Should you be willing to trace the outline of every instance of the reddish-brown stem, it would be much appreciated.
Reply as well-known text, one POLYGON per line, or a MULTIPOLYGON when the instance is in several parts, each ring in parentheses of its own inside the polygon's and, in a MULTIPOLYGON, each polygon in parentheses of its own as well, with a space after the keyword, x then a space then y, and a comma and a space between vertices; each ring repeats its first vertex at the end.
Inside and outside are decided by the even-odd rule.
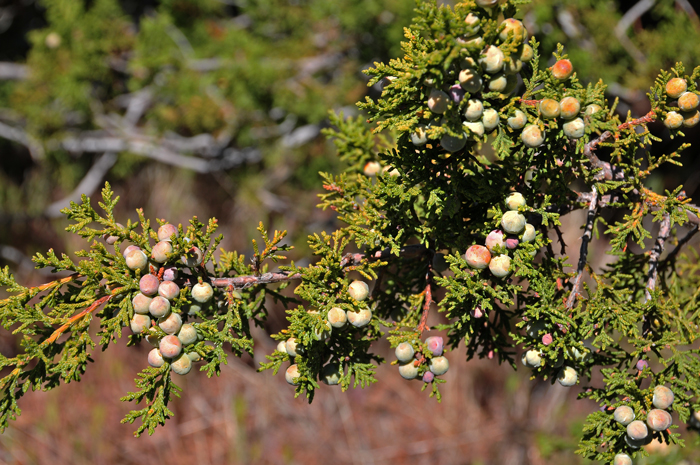
POLYGON ((104 296, 98 299, 85 309, 76 315, 72 317, 64 324, 55 330, 50 337, 43 341, 42 345, 47 345, 54 342, 68 329, 77 321, 95 311, 100 306, 110 300, 114 296, 115 292, 113 291, 111 295, 104 296))
POLYGON ((420 323, 417 327, 417 331, 422 332, 429 329, 427 323, 429 312, 430 306, 432 302, 432 296, 431 283, 428 277, 428 282, 424 291, 424 297, 423 312, 421 318, 420 323))

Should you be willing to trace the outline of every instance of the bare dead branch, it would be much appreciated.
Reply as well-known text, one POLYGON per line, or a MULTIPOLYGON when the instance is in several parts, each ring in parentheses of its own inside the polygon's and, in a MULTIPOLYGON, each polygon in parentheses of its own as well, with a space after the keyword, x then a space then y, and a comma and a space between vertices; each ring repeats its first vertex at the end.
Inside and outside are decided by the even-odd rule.
POLYGON ((18 143, 25 146, 29 150, 30 154, 34 160, 39 160, 44 158, 44 150, 41 144, 23 130, 15 127, 10 126, 0 122, 0 138, 4 138, 18 143))
POLYGON ((640 51, 626 35, 628 29, 645 13, 654 6, 656 0, 641 0, 627 11, 619 21, 615 28, 615 34, 620 42, 630 55, 637 61, 641 63, 646 63, 646 56, 640 51))
POLYGON ((11 62, 0 62, 0 80, 22 80, 28 78, 28 66, 20 64, 11 62))

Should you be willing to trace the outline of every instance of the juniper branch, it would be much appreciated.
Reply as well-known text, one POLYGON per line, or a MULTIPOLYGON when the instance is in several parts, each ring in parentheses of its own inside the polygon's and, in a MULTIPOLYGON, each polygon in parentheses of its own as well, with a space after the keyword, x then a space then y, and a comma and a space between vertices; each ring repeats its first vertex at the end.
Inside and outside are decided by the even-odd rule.
POLYGON ((581 242, 580 253, 577 270, 577 274, 574 280, 572 290, 567 300, 567 309, 572 309, 575 304, 577 296, 580 294, 583 278, 583 274, 587 261, 588 245, 592 237, 593 226, 597 210, 597 191, 594 185, 591 194, 592 198, 588 208, 587 218, 583 234, 581 238, 581 242))

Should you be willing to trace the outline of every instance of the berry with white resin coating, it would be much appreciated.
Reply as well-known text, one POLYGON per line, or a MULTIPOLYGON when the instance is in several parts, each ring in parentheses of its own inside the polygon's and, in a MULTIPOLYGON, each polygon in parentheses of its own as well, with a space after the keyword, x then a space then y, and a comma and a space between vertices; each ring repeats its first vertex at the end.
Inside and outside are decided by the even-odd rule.
POLYGON ((491 74, 495 74, 502 70, 505 61, 505 57, 502 51, 497 47, 490 45, 482 55, 479 60, 485 72, 491 74))
POLYGON ((157 368, 161 367, 165 363, 164 359, 158 348, 154 348, 149 352, 148 357, 148 362, 150 366, 157 368))
POLYGON ((414 356, 415 352, 413 347, 407 342, 403 342, 398 344, 395 350, 395 354, 397 359, 401 362, 408 362, 412 360, 414 356))
POLYGON ((399 372, 401 376, 405 379, 409 380, 414 379, 418 376, 418 368, 415 366, 413 361, 409 361, 409 362, 399 365, 399 372))
POLYGON ((510 128, 517 130, 522 129, 527 123, 527 115, 520 110, 516 110, 513 116, 507 118, 507 123, 510 128))
POLYGON ((167 335, 160 340, 159 349, 163 357, 168 358, 172 358, 176 357, 181 353, 182 349, 182 344, 178 337, 173 335, 167 335))
POLYGON ((180 331, 182 324, 182 320, 179 314, 175 313, 170 313, 169 315, 158 320, 158 326, 167 334, 174 334, 180 331))
POLYGON ((526 34, 525 29, 521 21, 513 18, 507 18, 502 22, 500 26, 502 29, 499 34, 499 38, 503 41, 507 41, 509 34, 517 44, 521 43, 524 36, 526 34))
POLYGON ((147 266, 148 262, 148 258, 145 253, 141 250, 137 248, 136 250, 131 250, 125 255, 125 259, 126 265, 129 269, 134 270, 145 270, 147 266))
POLYGON ((539 351, 534 349, 529 349, 531 350, 526 351, 524 355, 525 355, 525 362, 526 366, 533 368, 539 367, 542 363, 542 359, 541 355, 539 351))
POLYGON ((482 137, 485 133, 485 129, 483 124, 480 120, 476 122, 464 122, 463 125, 469 132, 472 135, 476 137, 482 137))
POLYGON ((160 226, 157 232, 158 240, 161 241, 171 241, 172 236, 178 237, 179 233, 178 232, 178 228, 174 225, 168 223, 160 226))
POLYGON ((429 365, 429 369, 434 375, 439 376, 444 374, 448 371, 449 367, 449 362, 447 358, 443 356, 435 357, 430 360, 429 365))
POLYGON ((415 130, 410 136, 412 143, 417 146, 421 146, 426 144, 427 140, 426 125, 422 124, 417 125, 415 130))
POLYGON ((367 309, 363 309, 356 312, 351 310, 347 311, 346 315, 348 320, 353 327, 361 328, 367 325, 371 321, 372 315, 371 310, 367 309))
POLYGON ((532 124, 527 126, 526 126, 521 134, 521 140, 523 141, 524 145, 531 148, 535 148, 541 146, 544 142, 545 136, 543 132, 538 125, 532 124))
POLYGON ((505 203, 509 210, 517 211, 519 207, 527 205, 526 201, 523 195, 518 192, 513 192, 506 197, 505 203))
POLYGON ((332 327, 328 321, 323 321, 323 325, 321 329, 314 329, 314 335, 317 341, 326 341, 330 339, 332 332, 332 327))
POLYGON ((149 313, 153 316, 157 318, 161 318, 167 315, 170 311, 170 302, 162 296, 155 296, 149 305, 149 313))
POLYGON ((363 172, 365 175, 370 177, 376 175, 381 171, 382 167, 380 163, 376 161, 369 161, 364 165, 363 172))
POLYGON ((687 112, 682 113, 683 117, 683 127, 693 127, 697 125, 700 121, 700 111, 696 110, 695 111, 687 112))
POLYGON ((482 117, 482 122, 486 131, 489 132, 496 128, 498 126, 500 119, 497 111, 491 108, 489 108, 484 110, 482 117))
POLYGON ((205 282, 196 284, 192 287, 192 298, 196 301, 200 303, 205 303, 209 301, 213 296, 213 289, 210 284, 205 282))
POLYGON ((488 83, 488 87, 489 91, 494 92, 499 92, 504 93, 507 87, 508 83, 508 79, 506 73, 499 73, 491 77, 488 83))
POLYGON ((570 387, 576 384, 578 380, 578 375, 575 369, 569 366, 564 366, 559 372, 557 376, 557 380, 562 386, 566 387, 570 387))
POLYGON ((173 248, 172 244, 168 241, 161 241, 154 246, 152 250, 151 257, 155 262, 160 263, 165 263, 167 260, 167 255, 173 253, 173 248))
POLYGON ((301 347, 298 343, 297 339, 293 337, 287 340, 285 345, 287 354, 293 357, 296 357, 300 352, 301 354, 301 347))
POLYGON ((681 114, 675 111, 671 111, 666 114, 664 121, 664 125, 670 129, 677 129, 682 126, 684 118, 681 114))
POLYGON ((633 409, 628 406, 624 405, 616 408, 613 415, 615 420, 616 421, 624 426, 626 426, 630 423, 635 419, 635 414, 633 409))
POLYGON ((659 385, 654 388, 654 390, 652 402, 655 407, 659 409, 668 409, 674 401, 674 396, 673 392, 665 386, 659 385))
POLYGON ((520 60, 524 62, 529 62, 534 56, 534 51, 530 45, 528 44, 523 44, 520 56, 520 60))
POLYGON ((298 379, 301 375, 298 368, 298 364, 293 364, 289 366, 285 372, 285 380, 291 385, 295 386, 299 384, 299 380, 298 379))
POLYGON ((151 324, 151 320, 149 316, 136 313, 132 318, 130 322, 130 328, 134 334, 140 333, 149 328, 151 324))
POLYGON ((621 454, 616 454, 614 458, 613 465, 633 465, 633 462, 631 458, 626 454, 619 453, 621 454))
POLYGON ((139 286, 141 293, 147 296, 155 295, 157 293, 160 283, 158 279, 155 275, 151 274, 147 274, 142 276, 139 282, 139 286))
POLYGON ((431 336, 426 339, 425 342, 429 351, 430 351, 433 356, 438 356, 442 355, 444 346, 444 342, 442 337, 438 336, 431 336))
POLYGON ((286 345, 286 341, 279 341, 276 348, 277 351, 282 353, 287 354, 286 345))
POLYGON ((181 261, 189 267, 195 267, 201 264, 203 260, 204 256, 203 252, 197 247, 192 247, 187 253, 186 255, 181 256, 181 261))
POLYGON ((501 225, 503 229, 506 233, 513 234, 519 234, 525 229, 526 221, 525 217, 521 213, 511 210, 504 213, 501 221, 501 225))
POLYGON ((479 245, 471 245, 467 250, 465 254, 465 259, 469 266, 473 268, 480 269, 486 268, 491 260, 491 255, 489 251, 486 247, 479 245))
POLYGON ((158 294, 163 297, 169 300, 172 300, 180 294, 180 290, 178 285, 171 281, 164 281, 159 284, 158 290, 158 294))
POLYGON ((523 231, 522 241, 525 242, 531 242, 535 240, 536 236, 536 231, 533 225, 526 223, 524 233, 523 231))
POLYGON ((440 114, 444 113, 447 109, 449 96, 444 92, 437 89, 433 89, 429 95, 428 102, 428 106, 430 110, 434 113, 440 114))
POLYGON ((347 317, 346 312, 342 309, 338 307, 334 307, 329 310, 327 318, 332 327, 337 328, 341 328, 345 326, 347 321, 347 317))
POLYGON ((369 295, 369 287, 367 283, 363 281, 355 280, 349 285, 348 290, 348 294, 354 299, 358 301, 364 301, 369 295))
POLYGON ((139 292, 133 297, 132 301, 132 305, 134 309, 135 313, 142 314, 149 314, 149 306, 153 298, 148 297, 143 294, 139 292))
POLYGON ((192 351, 194 352, 189 352, 186 354, 189 359, 194 363, 200 361, 202 357, 201 356, 198 352, 192 351))
POLYGON ((198 337, 197 329, 191 324, 187 323, 182 325, 177 335, 181 342, 183 346, 191 344, 197 341, 198 337))
POLYGON ((465 118, 470 121, 475 121, 479 120, 482 116, 484 109, 483 104, 480 100, 476 99, 469 99, 467 103, 466 109, 464 113, 465 118))
POLYGON ((173 372, 180 375, 184 375, 188 374, 191 370, 192 366, 192 361, 187 354, 182 354, 175 359, 171 364, 171 368, 173 372))

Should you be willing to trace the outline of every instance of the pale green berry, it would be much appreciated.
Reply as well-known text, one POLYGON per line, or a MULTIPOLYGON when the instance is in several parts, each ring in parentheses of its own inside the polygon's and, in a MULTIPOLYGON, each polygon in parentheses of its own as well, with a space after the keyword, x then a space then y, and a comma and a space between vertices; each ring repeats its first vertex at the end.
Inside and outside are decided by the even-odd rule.
POLYGON ((157 318, 161 318, 167 315, 170 311, 170 302, 162 296, 156 296, 149 305, 149 313, 153 316, 157 318))
POLYGON ((443 148, 449 152, 453 153, 460 150, 464 148, 466 144, 466 140, 467 136, 464 133, 459 137, 452 136, 448 134, 443 135, 440 140, 440 144, 443 148))
POLYGON ((541 354, 536 349, 529 349, 525 354, 525 359, 527 366, 532 368, 536 368, 541 366, 542 362, 541 354))
POLYGON ((544 118, 548 118, 551 119, 559 117, 561 110, 560 105, 558 101, 551 99, 547 98, 540 101, 539 108, 540 112, 544 118))
POLYGON ((177 335, 183 346, 186 346, 193 343, 197 341, 198 335, 196 328, 191 324, 187 323, 182 325, 177 335))
POLYGON ((164 358, 175 358, 181 353, 182 349, 182 343, 176 336, 172 335, 167 335, 161 339, 159 345, 159 349, 164 358))
POLYGON ((525 242, 531 242, 535 240, 536 236, 536 231, 533 225, 526 223, 525 228, 525 230, 522 237, 522 241, 525 242))
POLYGON ((565 135, 570 138, 575 139, 581 138, 585 133, 585 124, 582 118, 577 118, 563 124, 563 130, 565 135))
POLYGON ((178 358, 171 363, 171 367, 172 371, 179 375, 184 375, 188 374, 191 370, 192 366, 192 361, 187 354, 181 354, 178 358))
POLYGON ((196 284, 192 287, 192 298, 196 301, 200 303, 205 303, 209 301, 213 296, 213 289, 209 283, 204 282, 196 284))
POLYGON ((613 465, 633 465, 633 462, 631 458, 626 454, 619 453, 621 454, 616 454, 614 458, 613 465))
POLYGON ((416 125, 415 131, 410 135, 412 143, 417 146, 421 146, 427 144, 427 137, 426 128, 427 126, 423 124, 416 125))
POLYGON ((667 113, 667 114, 664 120, 664 125, 670 129, 676 129, 682 126, 684 118, 681 114, 675 111, 671 111, 667 113))
POLYGON ((481 77, 476 71, 473 67, 468 67, 461 70, 459 74, 458 79, 460 84, 463 89, 471 94, 478 92, 481 88, 483 84, 483 81, 481 77))
POLYGON ((490 45, 482 55, 479 60, 479 62, 486 73, 495 74, 501 71, 504 65, 505 57, 502 51, 497 47, 490 45))
POLYGON ((202 309, 202 307, 200 305, 196 304, 191 304, 187 306, 187 314, 193 316, 191 315, 196 315, 196 313, 201 311, 202 309))
POLYGON ((172 244, 168 241, 161 241, 154 246, 152 250, 151 257, 155 262, 160 263, 165 263, 167 260, 167 255, 173 253, 173 248, 172 244))
POLYGON ((347 317, 348 321, 354 326, 360 328, 365 326, 371 321, 372 315, 371 310, 367 309, 363 309, 356 312, 354 311, 347 311, 347 317))
POLYGON ((132 318, 130 322, 130 328, 134 334, 138 334, 149 328, 151 324, 151 320, 149 316, 136 313, 132 318))
POLYGON ((369 295, 369 288, 368 284, 363 281, 355 280, 349 285, 348 290, 348 294, 354 299, 358 301, 364 301, 369 295))
POLYGON ((503 216, 501 221, 501 225, 504 231, 509 234, 520 234, 524 229, 526 224, 526 220, 524 216, 520 213, 516 211, 510 210, 505 212, 503 216))
POLYGON ((649 428, 654 431, 664 431, 670 427, 672 423, 672 417, 667 411, 659 409, 653 409, 648 413, 646 422, 649 428))
POLYGON ((321 375, 321 381, 328 385, 338 385, 343 374, 340 367, 339 363, 329 363, 323 367, 321 375))
POLYGON ((470 133, 476 137, 482 137, 485 132, 485 128, 482 122, 478 121, 479 122, 464 122, 463 125, 470 133))
POLYGON ((126 267, 133 271, 140 270, 145 270, 148 265, 148 258, 145 253, 141 250, 133 250, 129 252, 124 260, 126 263, 126 267))
POLYGON ((700 98, 696 93, 692 92, 685 92, 679 97, 678 102, 678 106, 681 111, 687 111, 685 112, 691 111, 696 109, 700 103, 700 98))
POLYGON ((635 419, 635 414, 633 409, 628 406, 624 405, 616 408, 613 415, 615 420, 616 421, 624 426, 626 426, 630 423, 635 419))
POLYGON ((496 247, 505 248, 504 235, 502 231, 498 230, 492 230, 487 236, 485 240, 485 245, 488 250, 493 253, 496 247))
POLYGON ((667 386, 655 386, 654 390, 652 402, 655 407, 659 409, 666 409, 670 407, 674 400, 674 396, 673 391, 666 387, 667 386))
POLYGON ((398 344, 395 350, 395 354, 398 360, 405 363, 411 361, 413 358, 415 353, 414 349, 410 344, 406 342, 401 342, 403 343, 398 344))
POLYGON ((479 50, 483 49, 484 43, 484 41, 482 37, 477 35, 475 35, 468 37, 464 42, 464 44, 469 48, 479 50))
POLYGON ((163 297, 169 300, 172 300, 180 294, 180 290, 178 285, 171 281, 164 281, 159 284, 158 290, 158 294, 163 297))
POLYGON ((566 387, 570 387, 576 384, 578 380, 578 375, 575 369, 569 366, 564 366, 559 372, 557 376, 557 380, 562 386, 566 387))
POLYGON ((153 298, 148 297, 143 294, 139 292, 132 298, 132 303, 135 313, 142 314, 149 314, 149 306, 153 298))
POLYGON ((697 125, 700 120, 700 111, 696 110, 688 113, 682 113, 684 119, 683 122, 683 126, 686 127, 693 127, 697 125))
POLYGON ((338 307, 334 307, 329 310, 328 315, 328 321, 332 327, 340 329, 346 325, 347 317, 346 312, 342 309, 338 307))
POLYGON ((509 210, 518 211, 519 207, 523 207, 527 205, 524 197, 521 193, 517 192, 513 192, 506 197, 505 203, 509 210))
POLYGON ((648 428, 643 422, 638 420, 634 420, 627 425, 627 434, 632 440, 639 441, 645 439, 648 435, 648 428))
POLYGON ((530 45, 528 44, 524 44, 521 51, 520 60, 524 62, 529 62, 534 56, 534 51, 530 45))
POLYGON ((171 241, 172 236, 178 237, 178 228, 171 224, 165 224, 160 226, 157 232, 158 240, 161 241, 171 241))
POLYGON ((484 109, 483 105, 481 101, 477 99, 469 99, 467 103, 466 109, 464 113, 465 118, 470 121, 476 121, 480 119, 483 113, 484 109))
POLYGON ((299 383, 299 379, 301 375, 298 368, 298 364, 293 364, 289 367, 288 367, 285 373, 285 379, 290 385, 297 386, 299 383))
POLYGON ((298 342, 296 338, 292 337, 287 340, 285 345, 287 354, 293 357, 295 357, 302 352, 302 347, 298 342))
POLYGON ((507 276, 510 272, 511 259, 506 255, 498 255, 491 260, 489 264, 489 269, 494 276, 501 278, 507 276))
POLYGON ((521 21, 513 18, 507 18, 501 23, 500 28, 502 28, 499 34, 499 38, 503 41, 506 41, 510 33, 516 41, 516 43, 520 43, 525 33, 525 29, 521 21))
POLYGON ((146 336, 146 340, 154 347, 158 348, 160 343, 160 336, 156 334, 148 334, 150 335, 146 336))
POLYGON ((543 132, 538 125, 532 124, 524 128, 521 134, 521 140, 523 141, 524 145, 531 148, 535 148, 540 146, 544 143, 545 136, 543 132))
POLYGON ((672 98, 678 98, 682 95, 687 91, 687 80, 680 78, 672 78, 667 82, 665 89, 668 96, 672 98))
POLYGON ((447 358, 443 356, 435 357, 431 358, 428 366, 430 371, 437 376, 443 375, 448 371, 449 367, 449 362, 447 358))
POLYGON ((286 341, 279 341, 276 348, 277 351, 282 353, 287 354, 286 345, 286 341))
POLYGON ((405 379, 409 380, 414 379, 418 376, 418 368, 415 366, 413 361, 412 361, 399 365, 399 372, 401 376, 405 379))
POLYGON ((326 341, 330 339, 332 331, 332 327, 329 322, 324 320, 323 322, 324 326, 320 330, 315 328, 314 333, 316 340, 321 341, 326 341))
POLYGON ((585 116, 589 117, 598 112, 602 110, 602 106, 595 104, 591 104, 586 107, 585 112, 585 116))
POLYGON ((488 87, 489 91, 493 92, 497 92, 504 93, 508 84, 507 74, 503 73, 499 73, 492 76, 488 83, 488 87))
POLYGON ((579 114, 581 106, 579 100, 574 97, 569 96, 562 99, 559 104, 560 106, 560 116, 565 119, 571 119, 575 117, 579 114))
POLYGON ((159 368, 164 365, 165 361, 162 355, 158 349, 154 348, 149 352, 148 357, 148 362, 151 367, 159 368))
POLYGON ((484 110, 482 120, 483 125, 486 132, 490 132, 495 129, 498 125, 500 119, 497 111, 491 108, 489 108, 484 110))
POLYGON ((507 118, 507 123, 510 128, 517 130, 523 128, 527 122, 527 115, 520 110, 516 110, 513 116, 507 118))
POLYGON ((471 245, 467 250, 465 254, 465 259, 467 263, 470 267, 478 269, 482 269, 486 268, 489 264, 491 260, 491 254, 487 247, 479 245, 471 245))
POLYGON ((201 356, 198 352, 196 352, 192 351, 194 352, 189 352, 188 351, 187 356, 193 363, 196 362, 200 361, 202 357, 201 356))
POLYGON ((442 91, 437 89, 433 89, 430 93, 428 99, 428 106, 430 110, 434 113, 440 114, 444 113, 447 109, 449 97, 446 93, 442 91))
POLYGON ((181 256, 181 261, 189 267, 193 268, 201 264, 203 260, 204 256, 201 250, 197 247, 192 247, 187 253, 186 255, 181 256))
POLYGON ((175 313, 171 313, 166 317, 160 318, 158 321, 158 326, 167 334, 173 334, 177 333, 180 329, 182 325, 182 320, 179 314, 175 313))

